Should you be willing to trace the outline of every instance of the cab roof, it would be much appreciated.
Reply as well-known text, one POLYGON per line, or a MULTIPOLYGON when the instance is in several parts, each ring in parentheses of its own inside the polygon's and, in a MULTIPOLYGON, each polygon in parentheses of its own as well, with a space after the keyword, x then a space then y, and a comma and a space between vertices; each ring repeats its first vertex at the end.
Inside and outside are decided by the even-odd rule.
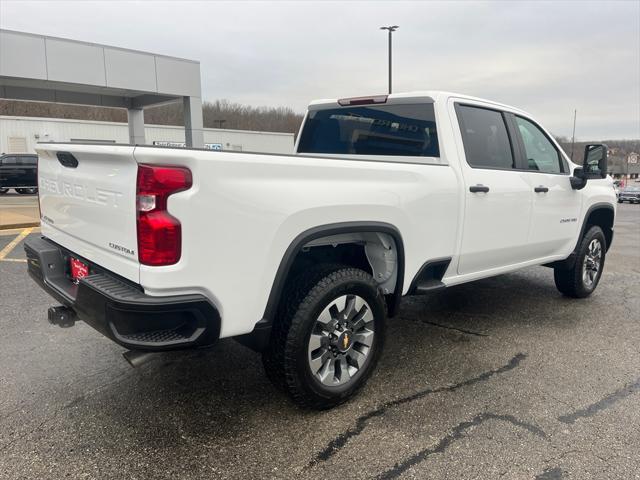
MULTIPOLYGON (((317 110, 326 108, 347 106, 349 100, 357 100, 386 98, 386 101, 372 101, 371 104, 379 104, 428 103, 444 103, 450 98, 454 98, 487 104, 497 108, 520 112, 529 115, 522 110, 518 108, 498 102, 464 94, 445 91, 431 90, 425 90, 423 91, 417 91, 394 93, 386 95, 382 94, 359 97, 355 97, 338 99, 320 99, 310 102, 309 106, 309 110, 317 110)), ((364 103, 357 103, 361 105, 364 103)))

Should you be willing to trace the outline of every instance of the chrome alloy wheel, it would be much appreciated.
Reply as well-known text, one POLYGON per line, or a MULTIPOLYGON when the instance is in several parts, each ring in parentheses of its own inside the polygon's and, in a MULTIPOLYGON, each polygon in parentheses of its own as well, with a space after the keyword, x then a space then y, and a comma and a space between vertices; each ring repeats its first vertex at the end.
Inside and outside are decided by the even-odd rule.
POLYGON ((591 289, 594 285, 601 267, 602 253, 602 245, 599 239, 593 239, 589 244, 587 251, 584 258, 582 270, 582 276, 584 284, 587 288, 591 289))
POLYGON ((312 373, 324 386, 338 386, 347 383, 364 365, 372 348, 374 337, 374 317, 370 307, 364 299, 356 295, 349 294, 341 296, 334 300, 324 309, 315 322, 309 339, 308 350, 308 362, 312 373))

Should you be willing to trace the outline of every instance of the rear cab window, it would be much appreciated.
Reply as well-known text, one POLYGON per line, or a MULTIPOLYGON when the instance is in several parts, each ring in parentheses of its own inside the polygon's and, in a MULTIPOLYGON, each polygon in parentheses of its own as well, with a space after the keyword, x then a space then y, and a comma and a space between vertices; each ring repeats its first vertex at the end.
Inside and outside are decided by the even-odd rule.
POLYGON ((339 107, 309 111, 303 128, 298 146, 298 153, 358 155, 440 157, 433 103, 421 103, 419 104, 392 104, 339 107))

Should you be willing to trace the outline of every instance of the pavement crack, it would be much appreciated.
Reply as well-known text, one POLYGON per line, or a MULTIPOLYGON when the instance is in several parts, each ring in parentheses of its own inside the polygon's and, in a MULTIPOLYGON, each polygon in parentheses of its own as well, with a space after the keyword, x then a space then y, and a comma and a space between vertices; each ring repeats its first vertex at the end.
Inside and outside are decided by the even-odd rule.
POLYGON ((61 413, 65 410, 73 407, 85 400, 97 392, 105 388, 118 383, 129 374, 125 371, 116 377, 112 381, 101 384, 90 390, 79 395, 70 401, 61 406, 62 407, 52 413, 50 417, 46 418, 33 428, 19 435, 0 447, 0 452, 3 452, 7 450, 13 445, 40 430, 49 422, 54 420, 61 413))
POLYGON ((535 480, 560 480, 565 478, 565 472, 559 467, 550 468, 546 469, 540 474, 535 477, 535 480))
POLYGON ((381 480, 386 480, 396 478, 412 467, 423 461, 431 455, 438 453, 442 453, 453 443, 463 437, 466 431, 487 421, 492 420, 498 420, 510 423, 518 427, 526 430, 532 434, 544 439, 547 439, 547 434, 539 427, 530 423, 522 421, 511 415, 488 413, 482 413, 475 416, 472 420, 462 422, 457 425, 433 447, 425 449, 417 453, 400 463, 397 463, 390 469, 376 477, 381 480))
MULTIPOLYGON (((43 420, 35 427, 26 432, 19 435, 15 438, 11 440, 1 447, 0 448, 0 452, 3 452, 9 449, 13 445, 25 438, 31 435, 42 428, 51 418, 48 418, 43 420)), ((57 414, 54 414, 54 418, 55 416, 57 414)))
POLYGON ((83 402, 98 392, 106 388, 119 383, 130 375, 128 371, 124 371, 109 381, 98 385, 91 389, 80 394, 71 400, 65 403, 62 407, 62 409, 68 409, 74 407, 79 404, 83 402))
POLYGON ((484 337, 488 337, 490 335, 482 333, 469 330, 441 324, 424 320, 421 322, 427 324, 434 326, 445 329, 457 331, 466 334, 476 336, 484 337))
POLYGON ((604 397, 598 401, 584 408, 577 410, 572 413, 558 417, 558 421, 568 424, 573 424, 580 418, 589 417, 594 415, 602 410, 608 408, 617 402, 636 392, 640 392, 640 377, 634 382, 626 385, 622 388, 604 397))
POLYGON ((346 431, 341 433, 329 442, 308 464, 305 469, 311 468, 318 463, 327 460, 337 453, 353 438, 362 433, 367 426, 370 419, 383 416, 390 409, 411 402, 421 399, 431 394, 453 391, 487 380, 494 376, 508 372, 518 367, 527 355, 523 353, 518 353, 506 364, 498 368, 486 371, 476 376, 455 384, 434 388, 428 388, 417 392, 408 396, 386 402, 380 406, 358 417, 354 426, 346 431))

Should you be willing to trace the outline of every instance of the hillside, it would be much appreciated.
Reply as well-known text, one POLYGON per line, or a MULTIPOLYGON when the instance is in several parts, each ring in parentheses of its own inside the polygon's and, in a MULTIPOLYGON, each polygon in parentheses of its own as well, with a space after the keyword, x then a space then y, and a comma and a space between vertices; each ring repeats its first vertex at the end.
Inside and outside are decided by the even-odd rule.
MULTIPOLYGON (((288 107, 255 107, 231 102, 226 99, 203 103, 203 120, 205 128, 221 128, 260 131, 285 132, 297 134, 303 115, 288 107)), ((120 122, 127 122, 127 112, 122 109, 34 102, 0 100, 0 115, 36 117, 47 117, 120 122)), ((145 124, 181 125, 183 121, 182 104, 175 103, 162 106, 145 109, 145 124)), ((623 158, 632 152, 640 152, 640 139, 636 140, 604 140, 610 149, 610 156, 623 158)), ((581 163, 585 144, 590 143, 582 141, 575 144, 573 150, 573 160, 577 163, 581 163)), ((571 155, 571 139, 564 137, 555 137, 567 154, 571 155)), ((593 143, 601 142, 603 140, 597 139, 593 143)))
MULTIPOLYGON (((263 131, 296 133, 304 116, 287 107, 256 107, 238 104, 225 100, 217 100, 213 102, 204 102, 203 107, 203 121, 206 128, 221 128, 263 131)), ((13 116, 66 118, 71 119, 119 122, 127 122, 127 112, 123 109, 34 102, 27 102, 4 100, 0 99, 0 115, 13 116)), ((173 125, 183 125, 182 104, 175 103, 156 107, 145 109, 145 124, 173 125)))

